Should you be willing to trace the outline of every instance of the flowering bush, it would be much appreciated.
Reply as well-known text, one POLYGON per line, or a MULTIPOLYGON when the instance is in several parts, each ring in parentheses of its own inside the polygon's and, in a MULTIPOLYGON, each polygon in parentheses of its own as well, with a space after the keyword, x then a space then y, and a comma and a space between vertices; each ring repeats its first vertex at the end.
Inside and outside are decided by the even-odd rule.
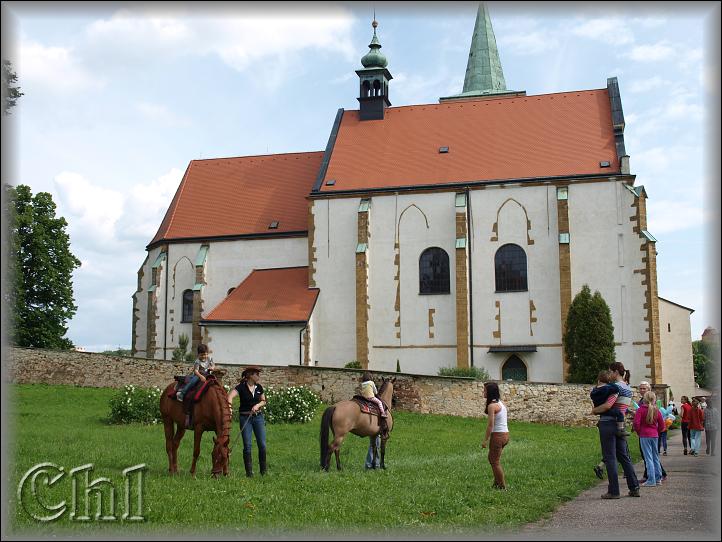
POLYGON ((137 388, 132 385, 127 385, 109 400, 110 412, 108 418, 109 423, 114 424, 124 424, 134 422, 153 424, 159 423, 161 418, 159 405, 161 390, 157 386, 152 388, 137 388))
POLYGON ((267 403, 263 410, 266 419, 268 423, 278 423, 299 422, 304 423, 311 420, 317 408, 320 404, 320 398, 312 390, 305 386, 291 386, 277 389, 270 387, 265 390, 267 403))

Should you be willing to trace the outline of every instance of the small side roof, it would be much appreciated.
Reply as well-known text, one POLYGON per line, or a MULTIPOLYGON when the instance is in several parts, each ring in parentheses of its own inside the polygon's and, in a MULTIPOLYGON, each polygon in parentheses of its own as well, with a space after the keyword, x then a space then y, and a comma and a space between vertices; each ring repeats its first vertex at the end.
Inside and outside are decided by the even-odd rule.
POLYGON ((308 288, 308 266, 300 267, 255 270, 236 288, 201 320, 201 324, 207 325, 220 324, 253 324, 306 323, 310 317, 319 293, 318 288, 308 288))

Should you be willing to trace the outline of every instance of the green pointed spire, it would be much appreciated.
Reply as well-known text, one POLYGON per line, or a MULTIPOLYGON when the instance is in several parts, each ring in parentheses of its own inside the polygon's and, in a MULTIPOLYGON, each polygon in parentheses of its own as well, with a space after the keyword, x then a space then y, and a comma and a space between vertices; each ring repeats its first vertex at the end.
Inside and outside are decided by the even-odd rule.
POLYGON ((462 93, 453 96, 441 97, 439 101, 456 101, 462 99, 477 99, 484 96, 509 95, 525 95, 525 91, 513 91, 507 90, 490 16, 486 5, 483 1, 479 5, 472 38, 462 93))
POLYGON ((462 94, 472 93, 487 94, 507 91, 506 86, 490 17, 486 6, 483 2, 479 5, 473 34, 462 94))

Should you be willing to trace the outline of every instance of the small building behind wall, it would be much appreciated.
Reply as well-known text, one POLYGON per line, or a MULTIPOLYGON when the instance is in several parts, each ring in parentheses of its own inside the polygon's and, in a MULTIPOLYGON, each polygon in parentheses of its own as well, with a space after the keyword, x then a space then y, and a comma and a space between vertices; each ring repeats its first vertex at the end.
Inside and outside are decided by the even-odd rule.
POLYGON ((301 267, 255 270, 200 322, 205 329, 208 343, 213 353, 213 360, 218 363, 246 365, 250 364, 277 365, 308 364, 310 357, 310 321, 319 291, 315 288, 308 288, 308 267, 301 267))
POLYGON ((659 312, 663 383, 669 386, 667 393, 673 395, 668 400, 672 398, 679 404, 680 398, 684 395, 691 398, 698 393, 694 378, 693 355, 691 341, 691 332, 690 315, 694 310, 683 306, 663 298, 659 296, 659 312))

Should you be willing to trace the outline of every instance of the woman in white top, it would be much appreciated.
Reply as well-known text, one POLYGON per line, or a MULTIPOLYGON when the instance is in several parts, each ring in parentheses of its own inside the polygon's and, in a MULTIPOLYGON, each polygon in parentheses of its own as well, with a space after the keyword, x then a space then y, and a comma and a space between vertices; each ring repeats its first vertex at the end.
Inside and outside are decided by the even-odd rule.
POLYGON ((484 396, 486 399, 486 412, 488 416, 488 422, 485 436, 482 444, 482 448, 489 446, 488 460, 491 466, 494 477, 494 483, 492 487, 496 489, 506 489, 505 482, 504 473, 501 467, 500 460, 503 448, 509 443, 509 435, 507 423, 507 407, 501 402, 499 388, 496 383, 490 382, 484 384, 484 396))

